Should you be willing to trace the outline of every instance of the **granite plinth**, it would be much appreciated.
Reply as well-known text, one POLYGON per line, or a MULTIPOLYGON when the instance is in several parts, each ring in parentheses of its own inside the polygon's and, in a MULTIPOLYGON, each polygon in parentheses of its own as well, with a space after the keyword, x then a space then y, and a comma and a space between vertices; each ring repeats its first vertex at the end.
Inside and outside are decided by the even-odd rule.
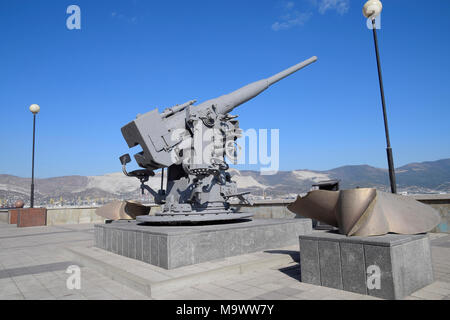
POLYGON ((389 299, 401 299, 433 282, 433 274, 431 256, 430 242, 427 234, 411 235, 388 234, 383 236, 363 237, 349 237, 333 232, 322 232, 320 233, 300 236, 301 280, 303 282, 389 299))
POLYGON ((172 269, 183 266, 244 254, 283 247, 296 244, 300 235, 312 233, 312 223, 310 219, 257 219, 228 223, 205 225, 179 226, 168 226, 146 225, 140 224, 135 221, 116 221, 106 224, 95 224, 95 246, 108 251, 167 269, 172 269))

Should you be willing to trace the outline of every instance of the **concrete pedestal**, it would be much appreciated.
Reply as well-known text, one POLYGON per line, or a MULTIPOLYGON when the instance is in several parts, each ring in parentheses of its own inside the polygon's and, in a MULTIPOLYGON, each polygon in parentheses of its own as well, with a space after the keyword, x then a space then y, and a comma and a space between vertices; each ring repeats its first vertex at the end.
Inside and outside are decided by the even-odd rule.
POLYGON ((300 248, 301 280, 303 282, 389 299, 401 299, 406 296, 433 282, 433 276, 430 243, 427 234, 413 235, 402 235, 390 234, 382 236, 368 237, 350 237, 332 232, 320 232, 315 234, 300 236, 300 248))
POLYGON ((297 243, 299 235, 307 234, 312 232, 312 224, 310 219, 255 219, 257 220, 208 225, 178 226, 159 226, 141 225, 134 221, 117 221, 107 224, 95 224, 95 246, 127 257, 143 261, 166 269, 170 269, 228 257, 292 245, 297 243))
POLYGON ((13 209, 9 210, 8 223, 11 224, 17 224, 17 227, 45 226, 46 224, 47 208, 19 208, 17 209, 13 209))

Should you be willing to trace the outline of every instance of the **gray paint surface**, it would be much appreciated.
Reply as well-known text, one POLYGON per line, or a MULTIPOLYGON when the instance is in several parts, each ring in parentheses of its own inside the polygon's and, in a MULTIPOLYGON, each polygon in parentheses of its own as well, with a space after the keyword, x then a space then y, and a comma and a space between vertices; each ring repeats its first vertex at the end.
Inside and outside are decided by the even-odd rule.
POLYGON ((122 134, 130 148, 140 145, 143 150, 133 156, 138 164, 143 170, 127 172, 126 165, 131 159, 128 154, 121 157, 123 172, 128 176, 134 176, 140 180, 142 191, 146 190, 154 197, 155 203, 161 204, 161 211, 156 212, 154 216, 141 216, 136 218, 150 222, 195 221, 213 221, 237 219, 252 216, 250 212, 239 212, 230 206, 229 198, 237 198, 243 203, 251 203, 246 193, 239 193, 236 184, 231 178, 226 158, 233 163, 236 159, 230 159, 239 152, 234 142, 243 135, 236 116, 228 114, 240 105, 255 97, 277 82, 311 64, 318 59, 314 56, 270 77, 246 85, 232 92, 194 106, 195 100, 168 108, 161 112, 156 109, 139 116, 121 128, 122 134), (154 170, 168 168, 166 190, 154 190, 145 184, 150 176, 154 176, 154 170))

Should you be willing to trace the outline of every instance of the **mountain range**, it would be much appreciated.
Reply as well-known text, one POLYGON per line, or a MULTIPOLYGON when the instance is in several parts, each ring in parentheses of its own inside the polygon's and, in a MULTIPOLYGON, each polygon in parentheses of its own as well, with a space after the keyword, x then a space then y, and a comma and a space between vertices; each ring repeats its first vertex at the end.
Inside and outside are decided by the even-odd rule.
MULTIPOLYGON (((289 198, 309 191, 314 183, 327 180, 339 180, 341 189, 360 187, 372 187, 385 191, 389 191, 389 183, 388 170, 365 165, 350 165, 324 171, 314 171, 305 169, 289 171, 280 171, 274 175, 262 175, 257 171, 229 169, 240 191, 250 191, 252 195, 276 198, 289 198)), ((37 204, 62 201, 66 204, 74 204, 98 202, 106 202, 111 199, 135 199, 140 197, 140 184, 137 179, 126 176, 121 172, 97 176, 66 176, 42 179, 35 179, 35 200, 37 204)), ((398 192, 419 193, 450 193, 450 158, 436 161, 413 163, 397 168, 396 173, 398 192)), ((5 204, 5 198, 10 204, 19 199, 29 201, 31 179, 4 174, 0 174, 0 198, 5 204)), ((147 182, 153 189, 158 189, 160 185, 160 174, 159 172, 147 182)))

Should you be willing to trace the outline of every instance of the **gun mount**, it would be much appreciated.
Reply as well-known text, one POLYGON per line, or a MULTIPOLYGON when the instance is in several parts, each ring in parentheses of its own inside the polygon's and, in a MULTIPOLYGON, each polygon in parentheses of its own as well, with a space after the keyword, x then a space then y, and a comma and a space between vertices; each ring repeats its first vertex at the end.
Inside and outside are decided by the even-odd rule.
POLYGON ((126 172, 126 164, 131 160, 128 154, 121 156, 121 161, 124 173, 129 176, 136 176, 141 182, 141 191, 148 190, 154 198, 156 203, 161 204, 161 211, 152 216, 138 216, 137 220, 144 222, 183 222, 238 219, 251 217, 253 214, 237 212, 227 200, 235 196, 241 201, 250 203, 246 193, 238 193, 236 184, 227 171, 229 167, 225 160, 226 156, 233 158, 236 154, 236 140, 240 137, 242 132, 239 128, 239 123, 236 117, 229 114, 235 108, 258 95, 275 83, 316 61, 318 57, 312 57, 268 78, 247 85, 231 93, 215 98, 194 106, 195 100, 171 107, 159 113, 158 108, 139 116, 120 129, 130 149, 140 144, 142 151, 134 155, 137 164, 144 169, 126 172), (162 169, 161 178, 161 189, 157 192, 145 184, 149 177, 154 175, 154 170, 162 169), (163 189, 164 168, 168 168, 166 190, 163 189))

